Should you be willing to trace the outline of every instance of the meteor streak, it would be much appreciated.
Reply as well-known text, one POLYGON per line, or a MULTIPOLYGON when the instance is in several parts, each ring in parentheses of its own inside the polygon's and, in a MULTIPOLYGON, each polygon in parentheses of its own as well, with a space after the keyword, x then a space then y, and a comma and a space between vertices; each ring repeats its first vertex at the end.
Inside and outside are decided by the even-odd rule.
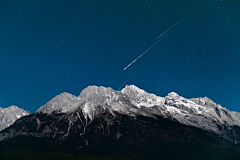
POLYGON ((133 61, 126 67, 122 70, 125 70, 130 66, 141 57, 146 53, 157 44, 163 39, 166 35, 160 39, 151 46, 138 57, 133 61))
POLYGON ((164 32, 159 36, 155 39, 157 39, 157 41, 145 51, 139 56, 134 60, 127 66, 122 70, 125 70, 140 58, 151 49, 163 39, 168 33, 172 30, 187 17, 200 7, 208 1, 206 0, 206 1, 197 7, 189 13, 186 15, 176 23, 164 32))
POLYGON ((197 7, 188 14, 185 16, 172 26, 159 36, 155 39, 158 39, 172 29, 180 23, 187 17, 200 7, 205 3, 207 2, 205 0, 205 2, 197 7))
MULTIPOLYGON (((133 61, 126 67, 122 70, 125 70, 140 58, 156 45, 164 38, 168 35, 169 31, 170 32, 180 23, 196 10, 201 7, 201 6, 207 2, 207 0, 206 1, 197 7, 192 11, 188 14, 186 15, 176 23, 164 32, 159 36, 156 39, 157 41, 145 51, 133 61)), ((123 85, 134 75, 147 59, 147 57, 138 67, 124 82, 119 88, 118 90, 120 90, 123 85)))

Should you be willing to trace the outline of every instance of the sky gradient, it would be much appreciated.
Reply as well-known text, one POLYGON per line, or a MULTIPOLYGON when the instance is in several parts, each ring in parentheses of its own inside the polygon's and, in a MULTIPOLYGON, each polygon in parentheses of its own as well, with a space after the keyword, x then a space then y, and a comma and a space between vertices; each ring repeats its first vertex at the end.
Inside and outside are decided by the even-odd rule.
POLYGON ((57 95, 65 91, 78 96, 85 87, 92 85, 110 87, 116 90, 132 75, 126 84, 133 84, 146 91, 161 96, 166 96, 169 92, 173 91, 186 98, 201 97, 206 96, 227 109, 240 112, 240 0, 213 0, 209 1, 197 0, 109 0, 105 1, 73 0, 21 0, 0 0, 0 107, 6 108, 11 105, 15 105, 33 113, 41 106, 57 95), (156 38, 188 14, 190 14, 180 23, 162 40, 127 69, 122 70, 131 62, 157 41, 156 38))

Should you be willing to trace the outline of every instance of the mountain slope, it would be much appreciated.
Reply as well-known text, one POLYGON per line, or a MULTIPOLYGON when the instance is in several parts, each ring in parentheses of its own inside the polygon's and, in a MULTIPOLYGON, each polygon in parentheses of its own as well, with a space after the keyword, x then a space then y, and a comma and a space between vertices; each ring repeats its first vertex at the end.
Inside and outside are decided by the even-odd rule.
POLYGON ((9 134, 14 134, 18 133, 18 136, 10 137, 0 143, 0 150, 2 151, 11 149, 24 148, 27 150, 43 152, 63 152, 74 153, 74 155, 84 155, 88 157, 96 156, 97 157, 102 157, 106 156, 111 157, 117 157, 119 156, 131 158, 164 159, 236 159, 240 156, 240 152, 238 152, 238 145, 233 146, 231 142, 212 133, 193 127, 181 124, 168 119, 157 116, 157 120, 150 117, 141 116, 131 117, 114 111, 112 113, 107 110, 90 122, 85 121, 84 116, 79 109, 69 114, 64 113, 62 114, 42 114, 44 113, 33 114, 19 120, 8 128, 9 134), (38 122, 42 122, 41 126, 38 122))

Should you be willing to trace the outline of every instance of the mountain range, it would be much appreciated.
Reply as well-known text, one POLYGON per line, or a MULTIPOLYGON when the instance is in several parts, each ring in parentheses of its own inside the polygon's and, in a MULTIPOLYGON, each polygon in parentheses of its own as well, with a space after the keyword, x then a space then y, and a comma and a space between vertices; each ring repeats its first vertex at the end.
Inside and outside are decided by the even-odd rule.
POLYGON ((111 88, 92 86, 85 88, 77 97, 66 92, 60 94, 41 107, 34 113, 20 118, 12 125, 0 132, 0 150, 24 148, 30 150, 45 152, 57 152, 72 153, 76 156, 114 157, 119 157, 139 159, 141 158, 152 159, 239 159, 240 155, 240 113, 236 112, 230 111, 206 97, 187 99, 174 92, 169 93, 166 97, 160 97, 149 93, 133 85, 127 86, 120 91, 116 91, 111 88))

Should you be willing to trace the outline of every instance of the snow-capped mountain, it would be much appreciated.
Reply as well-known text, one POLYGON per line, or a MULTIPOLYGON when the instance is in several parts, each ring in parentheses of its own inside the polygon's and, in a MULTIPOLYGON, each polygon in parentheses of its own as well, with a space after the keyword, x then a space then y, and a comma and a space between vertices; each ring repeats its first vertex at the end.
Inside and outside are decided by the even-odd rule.
MULTIPOLYGON (((28 144, 28 148, 36 147, 32 141, 39 143, 42 148, 42 140, 58 151, 64 148, 57 146, 66 146, 67 150, 78 150, 93 154, 97 151, 108 153, 111 149, 111 154, 115 155, 117 151, 124 155, 128 154, 133 155, 139 154, 143 157, 159 159, 159 156, 169 152, 163 159, 179 158, 180 157, 185 154, 193 157, 189 158, 194 160, 196 155, 204 159, 213 159, 217 153, 219 158, 234 157, 234 154, 240 156, 240 145, 240 113, 230 111, 206 97, 187 99, 173 92, 164 97, 160 97, 149 93, 133 85, 124 87, 121 91, 116 91, 111 88, 92 86, 85 88, 77 97, 71 94, 65 92, 53 98, 47 103, 39 108, 35 113, 19 119, 11 126, 0 132, 0 141, 8 143, 14 143, 13 139, 17 138, 19 142, 26 141, 30 138, 30 144, 28 144), (174 158, 170 156, 174 151, 174 158), (81 148, 87 149, 82 151, 81 148), (213 147, 216 150, 212 151, 213 147), (144 153, 147 148, 148 151, 144 153)), ((186 159, 184 155, 181 159, 186 159)), ((22 149, 22 143, 19 143, 22 149)))
POLYGON ((78 108, 82 109, 84 116, 94 120, 94 116, 100 114, 98 109, 98 105, 105 109, 107 108, 111 110, 112 111, 116 111, 120 113, 126 114, 130 114, 134 113, 137 114, 141 114, 151 116, 141 110, 131 102, 128 96, 121 92, 115 91, 111 88, 100 87, 94 86, 90 86, 86 88, 85 88, 78 97, 75 96, 65 92, 57 96, 51 100, 45 105, 41 107, 37 110, 37 113, 41 112, 42 113, 47 113, 49 114, 53 112, 66 113, 71 112, 77 109, 78 108))
POLYGON ((18 119, 23 116, 29 115, 30 114, 29 112, 22 109, 23 108, 19 108, 16 106, 11 106, 7 108, 1 108, 0 106, 0 131, 11 125, 18 119))
POLYGON ((107 108, 111 111, 116 111, 123 114, 132 115, 142 115, 154 118, 154 114, 177 121, 183 124, 193 126, 216 133, 223 136, 229 137, 233 141, 239 143, 238 139, 228 135, 231 129, 234 136, 234 126, 240 126, 240 113, 230 111, 206 97, 202 98, 197 98, 187 99, 178 95, 177 93, 173 92, 169 93, 166 97, 160 97, 149 93, 133 85, 127 86, 120 91, 115 91, 111 88, 92 86, 85 88, 78 97, 65 92, 55 97, 45 105, 39 108, 36 113, 45 113, 49 114, 53 112, 64 113, 72 112, 78 108, 81 109, 85 117, 93 120, 95 115, 99 115, 107 108), (100 111, 97 106, 101 106, 104 110, 100 111))

